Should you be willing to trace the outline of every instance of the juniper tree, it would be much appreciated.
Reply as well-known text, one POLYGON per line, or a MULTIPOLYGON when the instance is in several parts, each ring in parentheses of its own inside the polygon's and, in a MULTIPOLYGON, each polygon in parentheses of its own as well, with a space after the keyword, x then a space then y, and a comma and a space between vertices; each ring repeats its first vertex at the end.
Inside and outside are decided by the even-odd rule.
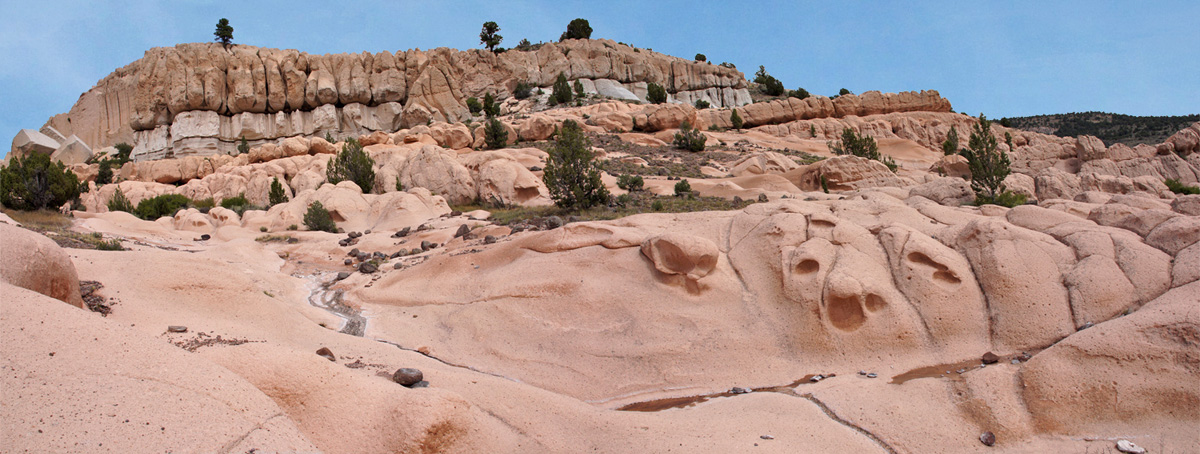
POLYGON ((586 209, 596 205, 608 203, 609 193, 601 180, 599 165, 594 161, 590 142, 576 121, 566 120, 556 135, 555 144, 550 151, 544 171, 543 179, 556 205, 568 209, 586 209))
POLYGON ((232 42, 233 38, 233 27, 229 25, 229 21, 225 18, 221 18, 216 25, 216 29, 214 33, 214 40, 222 44, 227 51, 232 42))
POLYGON ((977 198, 992 201, 1003 193, 1002 183, 1010 172, 1010 161, 1007 153, 999 149, 997 140, 991 129, 991 122, 981 113, 972 131, 967 148, 962 150, 962 155, 967 159, 972 178, 971 185, 976 194, 977 198))
POLYGON ((496 46, 502 42, 503 37, 497 33, 501 30, 496 22, 489 21, 484 23, 480 35, 479 34, 481 44, 485 45, 490 52, 494 52, 496 46))
POLYGON ((327 168, 327 181, 334 184, 344 181, 352 181, 360 187, 363 193, 370 193, 374 187, 375 175, 373 168, 375 162, 363 149, 360 143, 355 138, 347 138, 342 149, 335 157, 330 159, 327 168))

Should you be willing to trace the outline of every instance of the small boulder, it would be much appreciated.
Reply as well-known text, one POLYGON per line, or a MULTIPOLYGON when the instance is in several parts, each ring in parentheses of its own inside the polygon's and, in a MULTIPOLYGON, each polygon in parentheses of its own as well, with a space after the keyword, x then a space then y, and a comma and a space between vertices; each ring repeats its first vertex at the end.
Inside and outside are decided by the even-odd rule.
POLYGON ((1001 360, 999 356, 992 352, 988 352, 983 354, 981 360, 983 364, 994 364, 1001 360))
POLYGON ((494 244, 497 240, 497 238, 493 235, 486 235, 484 239, 484 243, 487 244, 494 244))
POLYGON ((336 358, 329 348, 323 347, 316 351, 316 354, 329 360, 336 362, 336 358))
POLYGON ((1127 440, 1121 439, 1116 444, 1116 449, 1121 452, 1125 453, 1136 454, 1145 454, 1147 450, 1127 440))
POLYGON ((986 431, 981 434, 979 438, 982 443, 987 446, 992 446, 996 443, 996 439, 994 434, 990 431, 986 431))
POLYGON ((186 326, 178 325, 170 325, 167 329, 168 332, 175 333, 185 333, 189 330, 186 326))
POLYGON ((411 368, 400 368, 394 373, 392 378, 394 382, 407 387, 411 387, 423 381, 423 373, 419 369, 411 368))
POLYGON ((366 274, 375 273, 378 269, 377 265, 371 262, 364 262, 360 264, 358 269, 360 273, 366 274))
POLYGON ((462 224, 457 230, 454 236, 455 238, 464 237, 468 235, 471 231, 470 227, 466 224, 462 224))

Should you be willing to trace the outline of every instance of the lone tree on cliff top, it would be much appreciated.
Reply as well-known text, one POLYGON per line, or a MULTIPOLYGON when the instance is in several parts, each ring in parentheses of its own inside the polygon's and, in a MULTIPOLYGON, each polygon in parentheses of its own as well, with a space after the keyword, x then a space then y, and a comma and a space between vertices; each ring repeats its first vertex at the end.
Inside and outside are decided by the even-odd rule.
POLYGON ((227 51, 232 42, 233 38, 233 27, 229 25, 229 21, 225 18, 221 18, 216 25, 216 29, 214 33, 215 38, 214 40, 221 43, 227 51))
POLYGON ((503 37, 497 33, 501 30, 496 22, 488 21, 483 24, 480 35, 480 43, 484 45, 489 51, 494 52, 496 46, 502 42, 503 37))
POLYGON ((586 19, 578 18, 573 20, 569 23, 566 31, 560 35, 560 42, 570 39, 590 39, 592 32, 589 22, 586 19))

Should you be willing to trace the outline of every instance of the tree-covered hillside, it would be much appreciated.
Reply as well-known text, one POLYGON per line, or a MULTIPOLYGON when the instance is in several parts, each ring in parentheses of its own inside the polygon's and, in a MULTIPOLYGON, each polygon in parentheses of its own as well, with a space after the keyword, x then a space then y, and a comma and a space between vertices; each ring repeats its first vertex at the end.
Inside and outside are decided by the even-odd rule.
POLYGON ((1109 146, 1120 143, 1132 146, 1138 144, 1157 144, 1187 126, 1200 120, 1200 115, 1176 116, 1136 116, 1099 112, 1074 113, 1005 118, 1001 119, 1001 123, 1020 129, 1056 135, 1062 137, 1072 137, 1082 135, 1096 136, 1109 146))

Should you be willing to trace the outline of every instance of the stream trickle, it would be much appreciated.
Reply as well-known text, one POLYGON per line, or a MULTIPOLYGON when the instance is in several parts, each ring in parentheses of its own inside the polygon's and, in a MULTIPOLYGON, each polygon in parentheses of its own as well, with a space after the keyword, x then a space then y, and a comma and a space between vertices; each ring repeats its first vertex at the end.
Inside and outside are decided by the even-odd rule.
POLYGON ((311 275, 299 276, 307 281, 306 287, 309 292, 308 301, 311 305, 325 310, 344 320, 339 332, 360 337, 364 336, 366 323, 366 319, 359 310, 348 306, 343 303, 344 292, 340 289, 332 289, 328 286, 332 283, 328 274, 317 273, 311 275))

